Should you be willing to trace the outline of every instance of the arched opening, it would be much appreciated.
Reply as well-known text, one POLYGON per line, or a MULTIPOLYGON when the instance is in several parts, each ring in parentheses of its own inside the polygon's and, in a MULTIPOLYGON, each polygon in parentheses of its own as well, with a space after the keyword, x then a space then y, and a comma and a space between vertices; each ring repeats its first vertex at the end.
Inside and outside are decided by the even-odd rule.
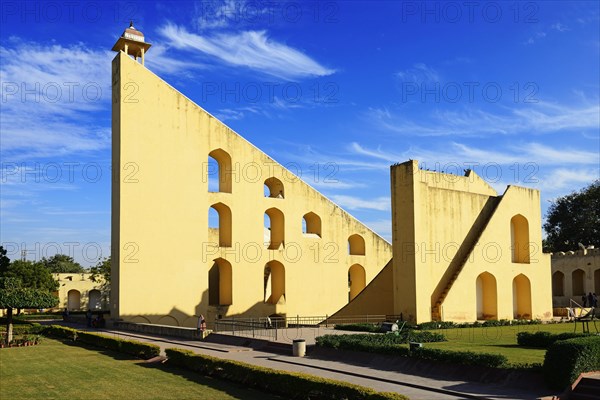
POLYGON ((528 220, 523 216, 519 214, 511 218, 511 241, 512 263, 530 263, 529 233, 528 220))
POLYGON ((484 272, 477 277, 476 282, 476 295, 477 299, 476 303, 477 307, 477 319, 484 320, 497 319, 497 289, 496 280, 494 276, 488 272, 484 272))
POLYGON ((352 234, 348 239, 348 254, 351 255, 365 255, 365 242, 362 236, 357 234, 352 234))
POLYGON ((229 207, 222 203, 216 203, 211 206, 209 210, 209 238, 214 235, 214 237, 218 237, 219 246, 224 247, 232 247, 232 215, 229 207))
POLYGON ((283 183, 279 179, 272 177, 269 178, 264 181, 264 193, 265 197, 277 198, 282 199, 285 197, 283 183))
POLYGON ((279 261, 270 261, 265 265, 264 272, 264 301, 273 304, 285 304, 286 299, 285 294, 285 268, 279 261))
POLYGON ((561 271, 556 271, 552 276, 552 290, 553 296, 564 296, 564 275, 561 271))
POLYGON ((218 258, 214 260, 213 266, 209 269, 209 286, 208 290, 209 298, 209 305, 221 306, 230 305, 232 304, 232 266, 228 261, 222 258, 218 258))
POLYGON ((275 208, 271 208, 265 211, 264 224, 264 235, 265 243, 269 249, 279 249, 282 244, 284 244, 284 215, 279 209, 275 208))
POLYGON ((70 310, 79 310, 81 307, 81 296, 79 291, 74 289, 68 291, 67 296, 67 308, 70 310))
POLYGON ((207 176, 209 191, 214 192, 219 192, 232 193, 232 164, 231 157, 228 153, 221 149, 217 149, 210 152, 206 172, 207 172, 207 176))
POLYGON ((349 300, 351 301, 365 288, 366 284, 366 275, 365 270, 362 266, 358 264, 354 264, 349 268, 348 273, 349 300))
POLYGON ((600 269, 596 269, 594 273, 594 293, 600 295, 600 269))
POLYGON ((158 321, 156 322, 161 325, 180 326, 180 324, 177 318, 171 315, 165 315, 161 317, 160 317, 158 321))
POLYGON ((309 212, 303 216, 303 222, 302 224, 303 234, 308 236, 313 235, 317 235, 315 236, 321 237, 321 220, 319 216, 313 212, 309 212))
POLYGON ((580 296, 586 294, 585 291, 584 285, 585 279, 585 273, 582 269, 578 269, 572 272, 572 292, 573 296, 580 296))
POLYGON ((531 289, 530 280, 525 275, 521 274, 514 278, 513 283, 513 319, 531 319, 532 312, 531 299, 531 289))
POLYGON ((102 308, 101 293, 99 290, 95 289, 89 291, 89 306, 87 306, 91 309, 95 309, 97 310, 102 308))

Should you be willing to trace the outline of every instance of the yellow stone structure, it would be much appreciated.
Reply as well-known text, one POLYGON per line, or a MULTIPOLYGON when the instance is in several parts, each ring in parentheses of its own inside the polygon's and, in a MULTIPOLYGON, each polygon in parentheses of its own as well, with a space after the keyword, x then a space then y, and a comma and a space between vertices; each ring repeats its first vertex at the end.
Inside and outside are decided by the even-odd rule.
POLYGON ((393 262, 395 291, 394 310, 407 315, 408 319, 423 322, 431 320, 468 321, 487 319, 548 319, 552 317, 550 274, 550 255, 542 253, 541 215, 539 191, 510 185, 501 196, 473 171, 466 171, 464 176, 420 170, 415 160, 391 167, 393 240, 394 258, 393 262))
POLYGON ((595 293, 600 296, 600 249, 590 248, 582 248, 575 252, 560 252, 552 254, 552 281, 553 303, 555 308, 566 307, 571 307, 570 300, 574 301, 583 307, 582 297, 584 294, 595 293))
POLYGON ((105 290, 102 282, 95 282, 91 280, 92 273, 52 273, 53 278, 60 284, 56 294, 59 300, 57 308, 62 309, 66 308, 70 311, 77 311, 90 309, 95 310, 108 310, 108 294, 105 290))
POLYGON ((129 321, 195 327, 199 315, 204 315, 209 325, 218 317, 245 316, 304 316, 333 314, 355 297, 392 257, 392 248, 389 243, 186 97, 118 48, 119 52, 112 62, 113 107, 112 146, 113 183, 112 190, 112 281, 111 313, 113 318, 129 321), (219 184, 209 188, 213 176, 219 184))
POLYGON ((471 170, 462 176, 420 170, 416 160, 391 167, 393 245, 385 240, 136 61, 129 49, 146 48, 143 39, 137 47, 120 40, 113 49, 119 52, 112 62, 113 113, 112 122, 112 278, 111 317, 125 321, 195 327, 201 313, 210 325, 216 318, 282 316, 346 316, 372 314, 400 315, 417 323, 435 320, 472 321, 479 319, 552 318, 550 256, 541 253, 541 223, 539 191, 510 185, 501 196, 471 170))
POLYGON ((340 317, 358 314, 382 313, 400 315, 405 319, 419 323, 435 320, 462 322, 491 319, 552 319, 552 304, 550 277, 550 255, 541 252, 541 219, 539 191, 510 185, 501 196, 473 171, 466 171, 464 177, 420 169, 417 160, 391 166, 393 259, 353 302, 333 316, 340 317))

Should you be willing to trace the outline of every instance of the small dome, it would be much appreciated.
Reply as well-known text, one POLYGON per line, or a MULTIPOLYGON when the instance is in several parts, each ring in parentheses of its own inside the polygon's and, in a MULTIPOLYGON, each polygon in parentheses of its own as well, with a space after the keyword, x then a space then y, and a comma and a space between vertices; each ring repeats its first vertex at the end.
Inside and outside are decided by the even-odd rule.
POLYGON ((124 32, 122 36, 123 37, 128 39, 137 41, 144 42, 144 36, 142 32, 136 29, 133 25, 133 21, 131 21, 129 26, 124 32))

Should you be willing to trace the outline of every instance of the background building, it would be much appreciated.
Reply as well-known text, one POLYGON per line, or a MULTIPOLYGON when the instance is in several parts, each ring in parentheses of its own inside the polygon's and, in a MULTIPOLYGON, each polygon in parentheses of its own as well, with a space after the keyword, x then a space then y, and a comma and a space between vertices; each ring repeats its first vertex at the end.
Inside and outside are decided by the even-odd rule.
POLYGON ((554 307, 570 307, 570 299, 583 306, 582 296, 591 293, 600 294, 600 249, 589 248, 591 249, 581 249, 575 252, 571 251, 566 253, 562 252, 552 254, 552 290, 554 307))
POLYGON ((109 294, 102 282, 93 282, 91 279, 92 274, 88 273, 53 273, 53 278, 59 282, 59 288, 56 294, 60 300, 57 308, 62 309, 68 308, 69 311, 77 311, 90 309, 95 310, 109 310, 109 294))

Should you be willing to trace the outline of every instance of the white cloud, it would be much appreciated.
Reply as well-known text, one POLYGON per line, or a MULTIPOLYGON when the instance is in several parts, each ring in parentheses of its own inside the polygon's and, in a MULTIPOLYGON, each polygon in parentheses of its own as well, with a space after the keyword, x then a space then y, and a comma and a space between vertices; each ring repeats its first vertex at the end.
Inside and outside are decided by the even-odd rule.
POLYGON ((335 179, 322 179, 318 181, 309 181, 308 183, 315 188, 319 190, 348 190, 353 189, 364 188, 368 186, 366 184, 352 181, 342 181, 335 179))
POLYGON ((453 154, 455 158, 460 158, 475 161, 480 163, 493 162, 506 165, 521 162, 533 162, 539 165, 556 165, 561 164, 568 160, 571 165, 592 165, 598 162, 598 153, 592 152, 566 147, 558 149, 544 145, 540 143, 530 142, 532 143, 523 143, 518 146, 513 147, 500 151, 492 151, 474 148, 463 144, 457 143, 452 143, 452 152, 448 156, 453 154))
POLYGON ((179 75, 184 74, 188 71, 196 69, 204 69, 208 68, 208 65, 198 62, 192 62, 188 60, 184 60, 168 55, 169 47, 162 44, 153 44, 152 49, 152 53, 150 57, 146 57, 145 64, 147 68, 157 73, 162 73, 170 75, 175 74, 179 75))
POLYGON ((0 56, 2 63, 0 70, 0 80, 2 84, 2 102, 3 110, 18 111, 27 116, 32 114, 41 115, 64 116, 79 111, 97 110, 103 108, 105 103, 110 101, 111 93, 110 68, 106 68, 112 57, 111 52, 101 51, 92 51, 81 45, 66 47, 58 45, 44 46, 36 43, 16 41, 15 48, 0 47, 0 56))
POLYGON ((533 36, 529 37, 524 43, 524 44, 529 45, 533 44, 539 39, 546 37, 548 35, 544 32, 540 31, 541 32, 536 32, 533 36))
POLYGON ((438 73, 434 68, 430 67, 423 63, 416 63, 412 67, 405 70, 396 72, 395 76, 404 82, 411 82, 419 84, 430 82, 437 82, 441 79, 438 73))
POLYGON ((564 32, 570 30, 567 26, 559 22, 552 25, 551 24, 551 28, 555 30, 560 32, 564 32))
POLYGON ((578 169, 558 168, 551 171, 545 176, 540 177, 537 187, 539 189, 548 196, 562 195, 565 192, 576 190, 588 185, 595 180, 600 179, 598 168, 592 168, 588 169, 582 168, 578 169))
POLYGON ((390 132, 414 136, 481 136, 493 134, 508 135, 522 133, 537 134, 552 133, 570 129, 597 129, 600 124, 600 105, 582 105, 577 107, 540 102, 531 106, 509 109, 507 114, 498 114, 478 109, 467 109, 459 111, 437 111, 428 116, 417 121, 409 114, 393 113, 386 109, 370 108, 365 117, 379 128, 390 132))
POLYGON ((244 0, 213 0, 211 1, 204 1, 195 3, 195 11, 193 17, 193 21, 194 27, 198 30, 210 30, 230 28, 233 25, 241 25, 254 23, 258 23, 263 17, 269 20, 272 18, 273 5, 277 3, 257 2, 253 1, 249 2, 244 0))
POLYGON ((526 142, 496 150, 488 150, 467 145, 462 143, 452 142, 440 149, 424 150, 417 147, 413 147, 402 153, 396 153, 370 149, 354 142, 348 147, 352 154, 372 158, 385 160, 390 163, 404 161, 410 158, 418 160, 430 165, 459 163, 459 165, 483 164, 492 163, 504 165, 529 162, 546 166, 559 165, 568 160, 571 165, 597 165, 599 156, 597 152, 583 150, 566 147, 558 149, 534 142, 526 142))
POLYGON ((393 163, 404 158, 404 155, 387 152, 382 151, 378 146, 377 150, 370 150, 363 147, 356 142, 352 142, 349 147, 350 151, 356 154, 363 155, 374 158, 383 160, 390 163, 393 163))
POLYGON ((362 222, 367 226, 389 242, 393 241, 392 240, 392 221, 388 219, 382 219, 373 221, 368 221, 362 222))
POLYGON ((61 155, 106 149, 110 147, 110 128, 108 119, 105 126, 96 123, 97 113, 106 113, 109 107, 111 97, 110 64, 111 54, 105 51, 94 52, 82 45, 75 45, 67 47, 56 45, 46 46, 13 38, 14 47, 0 47, 2 62, 0 70, 0 83, 2 87, 2 112, 0 116, 0 123, 2 127, 2 149, 5 161, 61 155))
POLYGON ((345 195, 333 195, 329 198, 341 206, 350 210, 354 210, 361 209, 369 210, 386 211, 390 209, 390 198, 386 197, 380 197, 372 199, 364 199, 353 196, 345 195))
POLYGON ((158 30, 169 41, 169 45, 180 50, 200 52, 215 58, 224 63, 234 66, 241 66, 274 76, 287 79, 295 79, 305 77, 325 76, 333 74, 334 70, 323 66, 300 51, 278 42, 267 37, 266 31, 245 31, 237 33, 222 33, 199 35, 188 32, 185 28, 169 23, 158 30))

